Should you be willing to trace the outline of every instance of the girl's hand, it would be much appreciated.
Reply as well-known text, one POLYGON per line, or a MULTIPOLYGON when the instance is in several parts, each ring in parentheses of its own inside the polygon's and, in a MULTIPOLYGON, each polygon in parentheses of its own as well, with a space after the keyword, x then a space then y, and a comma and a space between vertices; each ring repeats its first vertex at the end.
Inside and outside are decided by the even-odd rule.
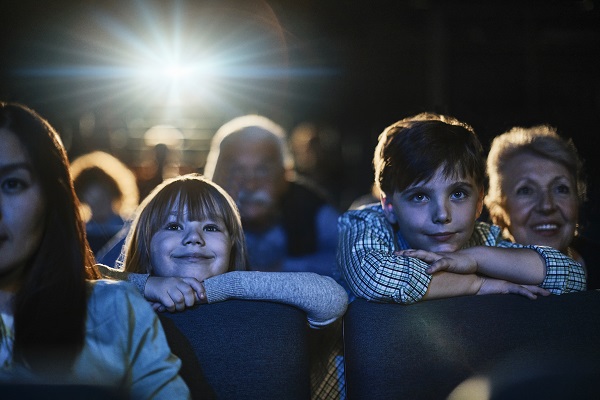
POLYGON ((417 258, 431 265, 429 267, 426 271, 429 274, 433 274, 440 271, 445 271, 460 274, 472 274, 477 272, 478 266, 476 260, 465 253, 460 251, 452 252, 435 253, 423 250, 416 250, 411 249, 407 250, 402 250, 395 253, 396 255, 417 258))
POLYGON ((183 311, 186 307, 190 307, 197 303, 206 303, 206 296, 203 284, 196 279, 187 277, 183 278, 177 277, 162 277, 150 276, 145 287, 144 296, 152 305, 154 311, 183 311))

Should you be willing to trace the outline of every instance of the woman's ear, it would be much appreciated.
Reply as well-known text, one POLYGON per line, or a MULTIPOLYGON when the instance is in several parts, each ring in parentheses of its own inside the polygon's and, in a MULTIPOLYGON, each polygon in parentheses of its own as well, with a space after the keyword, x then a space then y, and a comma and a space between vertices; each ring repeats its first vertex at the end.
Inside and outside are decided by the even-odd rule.
POLYGON ((384 194, 382 193, 380 197, 380 199, 385 218, 392 225, 397 223, 397 217, 394 211, 392 199, 388 197, 384 194))

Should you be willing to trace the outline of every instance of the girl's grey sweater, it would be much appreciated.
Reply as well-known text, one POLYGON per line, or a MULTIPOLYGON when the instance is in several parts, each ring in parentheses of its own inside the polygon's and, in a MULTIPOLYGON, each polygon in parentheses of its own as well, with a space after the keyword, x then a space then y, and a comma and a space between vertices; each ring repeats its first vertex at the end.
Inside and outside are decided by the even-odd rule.
MULTIPOLYGON (((270 272, 248 271, 232 271, 206 279, 203 283, 208 303, 214 303, 231 299, 273 301, 294 306, 306 312, 308 321, 311 327, 316 328, 324 327, 341 317, 346 311, 348 300, 347 292, 330 277, 310 272, 270 272)), ((129 281, 135 285, 142 295, 149 275, 130 273, 98 264, 100 271, 105 277, 129 281)))

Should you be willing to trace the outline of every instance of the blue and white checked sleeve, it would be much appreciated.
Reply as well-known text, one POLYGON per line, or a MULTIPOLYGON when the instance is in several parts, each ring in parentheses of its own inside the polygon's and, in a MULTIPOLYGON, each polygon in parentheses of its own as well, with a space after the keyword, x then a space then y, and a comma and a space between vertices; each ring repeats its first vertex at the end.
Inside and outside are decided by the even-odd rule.
POLYGON ((544 259, 546 266, 546 276, 543 282, 539 286, 549 291, 554 294, 560 295, 561 294, 586 290, 586 277, 584 268, 578 263, 571 258, 559 251, 551 247, 546 246, 526 245, 522 245, 506 241, 502 241, 497 244, 498 247, 511 248, 528 248, 534 250, 544 259))
POLYGON ((338 266, 343 273, 347 283, 356 296, 370 300, 382 302, 394 302, 408 304, 420 301, 427 291, 432 276, 425 272, 429 264, 417 259, 394 255, 394 251, 399 250, 393 230, 381 212, 375 207, 349 211, 342 215, 338 220, 339 240, 337 258, 338 266))

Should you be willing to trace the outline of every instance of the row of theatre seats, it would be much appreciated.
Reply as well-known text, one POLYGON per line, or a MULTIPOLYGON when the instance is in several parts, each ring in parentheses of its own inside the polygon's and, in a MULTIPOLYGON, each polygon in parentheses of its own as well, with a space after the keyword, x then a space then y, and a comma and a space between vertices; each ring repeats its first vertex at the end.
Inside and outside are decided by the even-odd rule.
MULTIPOLYGON (((588 291, 531 300, 514 295, 471 296, 429 301, 408 306, 367 302, 359 299, 351 303, 343 320, 343 335, 346 393, 347 399, 596 399, 600 398, 600 291, 588 291)), ((173 352, 182 359, 182 376, 190 388, 194 399, 251 399, 306 400, 311 398, 309 365, 315 331, 309 331, 304 313, 290 306, 267 302, 233 300, 220 303, 199 306, 181 313, 164 313, 160 316, 173 352)), ((104 392, 84 387, 61 388, 19 387, 0 387, 0 399, 121 399, 104 392)))
MULTIPOLYGON (((451 393, 454 399, 505 399, 526 398, 563 399, 600 398, 600 291, 588 291, 533 300, 514 295, 470 296, 424 302, 408 306, 369 302, 359 299, 350 304, 343 323, 346 394, 348 399, 446 399, 451 393)), ((160 315, 173 351, 183 360, 182 375, 196 398, 241 399, 310 399, 309 348, 310 340, 305 315, 297 309, 281 304, 237 300, 201 306, 183 313, 160 315)))

